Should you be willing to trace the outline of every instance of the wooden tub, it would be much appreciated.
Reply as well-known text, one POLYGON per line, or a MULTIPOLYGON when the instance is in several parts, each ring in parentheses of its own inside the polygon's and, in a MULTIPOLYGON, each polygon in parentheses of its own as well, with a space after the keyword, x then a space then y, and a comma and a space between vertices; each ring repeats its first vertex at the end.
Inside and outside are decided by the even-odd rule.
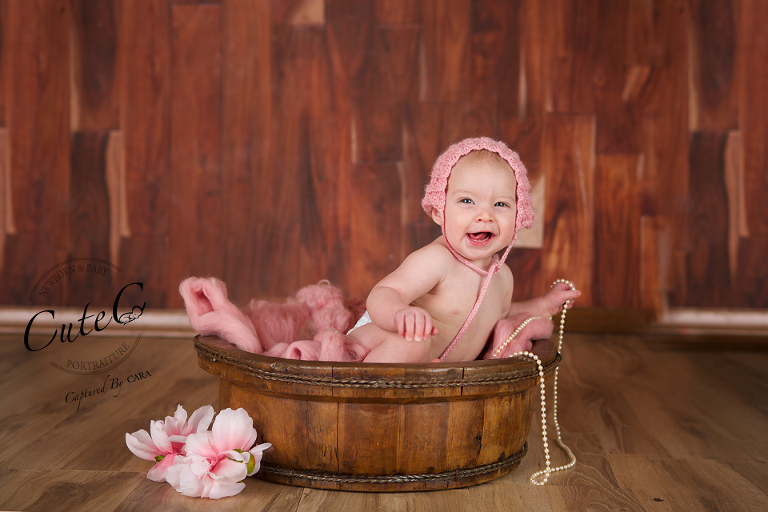
MULTIPOLYGON (((273 443, 273 448, 264 457, 258 477, 264 480, 305 487, 355 491, 412 491, 466 487, 498 478, 516 468, 527 451, 526 441, 534 414, 538 415, 538 373, 535 363, 518 358, 457 364, 403 364, 395 365, 299 361, 267 357, 244 352, 215 337, 194 338, 200 367, 219 378, 220 409, 243 407, 252 417, 261 442, 273 443)), ((537 341, 533 350, 541 359, 547 374, 554 370, 560 359, 551 341, 537 341)))

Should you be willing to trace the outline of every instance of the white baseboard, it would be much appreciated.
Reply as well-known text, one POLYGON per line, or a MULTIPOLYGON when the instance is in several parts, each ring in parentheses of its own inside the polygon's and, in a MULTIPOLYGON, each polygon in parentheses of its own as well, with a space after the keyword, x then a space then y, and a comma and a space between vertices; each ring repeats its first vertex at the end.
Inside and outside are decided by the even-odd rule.
MULTIPOLYGON (((186 312, 182 310, 153 310, 144 313, 133 321, 118 326, 108 310, 99 324, 107 327, 100 331, 100 335, 122 336, 139 332, 145 335, 172 337, 193 337, 195 333, 190 324, 186 312)), ((30 322, 34 318, 30 332, 35 334, 50 332, 70 323, 79 329, 80 322, 83 315, 83 308, 57 308, 41 306, 37 307, 0 307, 0 333, 25 332, 30 322), (35 317, 39 312, 48 309, 54 310, 54 315, 47 313, 40 314, 35 317)), ((102 311, 98 308, 88 308, 88 317, 84 323, 84 329, 93 329, 96 316, 102 311)))

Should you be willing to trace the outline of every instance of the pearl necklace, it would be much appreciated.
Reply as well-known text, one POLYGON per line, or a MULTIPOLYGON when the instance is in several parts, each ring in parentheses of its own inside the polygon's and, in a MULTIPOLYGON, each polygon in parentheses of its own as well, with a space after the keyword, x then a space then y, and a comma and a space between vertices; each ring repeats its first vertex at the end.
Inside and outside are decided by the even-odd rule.
MULTIPOLYGON (((521 351, 507 357, 526 357, 533 360, 536 364, 538 369, 541 400, 541 426, 546 468, 531 475, 530 482, 536 485, 545 485, 551 473, 568 470, 576 464, 576 457, 570 448, 562 441, 560 428, 557 416, 557 410, 558 396, 557 392, 559 367, 555 367, 554 376, 553 399, 553 422, 556 433, 556 441, 558 445, 568 456, 569 462, 562 466, 551 468, 551 464, 547 434, 546 406, 545 393, 545 379, 543 365, 538 356, 528 351, 521 351), (536 480, 543 475, 543 479, 540 481, 536 480)), ((493 354, 493 358, 497 358, 504 349, 520 332, 527 325, 532 321, 543 317, 532 317, 525 320, 493 354)), ((563 341, 565 318, 570 299, 563 304, 561 314, 557 352, 561 354, 563 341)), ((552 287, 560 283, 568 285, 569 289, 575 289, 572 282, 561 278, 553 282, 552 287)))

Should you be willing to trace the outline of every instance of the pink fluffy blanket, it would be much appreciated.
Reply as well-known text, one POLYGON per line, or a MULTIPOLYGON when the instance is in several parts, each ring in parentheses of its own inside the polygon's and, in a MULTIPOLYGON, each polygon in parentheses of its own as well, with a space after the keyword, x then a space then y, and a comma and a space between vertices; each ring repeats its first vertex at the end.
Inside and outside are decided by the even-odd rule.
MULTIPOLYGON (((238 308, 228 298, 225 284, 218 279, 192 277, 183 281, 179 288, 191 325, 199 334, 216 336, 247 352, 282 358, 322 361, 362 361, 370 351, 345 334, 363 313, 364 307, 362 301, 345 301, 340 290, 326 282, 304 287, 284 304, 253 299, 245 308, 238 308)), ((549 338, 553 327, 550 319, 539 319, 528 323, 515 339, 529 351, 533 340, 549 338)), ((500 320, 482 357, 490 358, 493 353, 525 319, 526 314, 518 317, 500 320)), ((512 354, 513 344, 498 356, 503 357, 512 354)))

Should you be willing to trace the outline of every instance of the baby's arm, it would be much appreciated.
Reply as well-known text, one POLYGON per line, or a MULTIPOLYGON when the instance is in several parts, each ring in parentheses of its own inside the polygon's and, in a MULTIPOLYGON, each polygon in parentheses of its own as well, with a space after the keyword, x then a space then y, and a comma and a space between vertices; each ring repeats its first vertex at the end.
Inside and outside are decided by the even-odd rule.
POLYGON ((439 264, 440 257, 439 248, 427 246, 408 256, 398 268, 375 286, 369 295, 367 301, 367 308, 372 321, 381 329, 391 332, 396 332, 408 341, 420 341, 438 333, 431 316, 425 309, 412 305, 412 302, 432 290, 443 278, 444 265, 439 264))
POLYGON ((568 301, 567 308, 571 308, 575 300, 581 295, 580 291, 570 288, 566 283, 557 283, 543 296, 521 302, 513 302, 507 316, 511 317, 517 314, 524 312, 538 316, 549 317, 556 315, 561 311, 564 304, 568 301))
POLYGON ((420 341, 432 335, 437 334, 437 329, 433 325, 431 315, 424 309, 416 306, 412 306, 407 303, 404 294, 396 289, 387 286, 377 285, 370 294, 367 303, 369 314, 373 320, 374 315, 381 318, 381 323, 373 322, 388 331, 396 332, 402 337, 409 341, 420 341), (389 326, 384 319, 391 318, 389 326))

